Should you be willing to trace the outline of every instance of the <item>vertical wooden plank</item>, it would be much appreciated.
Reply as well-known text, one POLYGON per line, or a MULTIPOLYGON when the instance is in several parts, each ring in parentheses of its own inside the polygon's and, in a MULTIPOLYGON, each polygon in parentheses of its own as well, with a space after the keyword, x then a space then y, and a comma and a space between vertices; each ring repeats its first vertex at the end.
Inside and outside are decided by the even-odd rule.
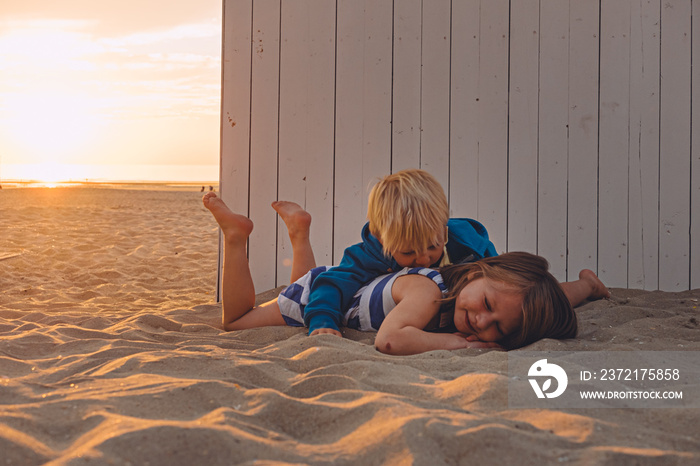
POLYGON ((658 244, 659 226, 658 220, 659 186, 659 139, 660 21, 660 0, 643 0, 631 4, 631 40, 632 44, 630 70, 630 135, 629 256, 628 287, 633 288, 658 289, 658 244))
POLYGON ((540 27, 540 0, 514 0, 511 2, 510 51, 509 132, 508 139, 509 143, 508 172, 514 176, 508 176, 508 221, 507 250, 537 253, 537 230, 538 150, 540 27))
POLYGON ((220 191, 222 199, 236 212, 248 215, 248 178, 250 143, 249 137, 250 125, 251 56, 252 12, 252 0, 225 0, 223 13, 222 86, 220 179, 220 191))
POLYGON ((410 168, 416 168, 420 167, 421 135, 421 76, 422 10, 422 0, 403 0, 394 2, 393 76, 392 95, 392 172, 410 168))
POLYGON ((692 64, 692 86, 693 92, 691 96, 692 102, 692 146, 691 163, 692 167, 691 178, 691 213, 690 217, 691 227, 691 254, 690 289, 700 288, 700 90, 700 5, 694 1, 692 20, 692 64))
MULTIPOLYGON (((233 211, 248 215, 248 205, 250 134, 251 47, 252 17, 252 0, 224 0, 223 5, 221 119, 220 150, 220 180, 219 188, 221 197, 233 211)), ((223 249, 220 240, 219 255, 219 268, 217 288, 217 301, 220 296, 222 273, 222 255, 223 249)))
POLYGON ((344 248, 358 241, 361 226, 364 222, 362 201, 364 193, 363 180, 364 143, 363 124, 365 105, 364 96, 365 41, 368 31, 365 30, 366 22, 365 1, 338 0, 337 17, 336 100, 335 127, 335 170, 334 237, 333 258, 337 263, 342 257, 344 248))
POLYGON ((277 223, 276 214, 269 204, 277 199, 278 127, 279 83, 279 48, 280 0, 253 0, 253 42, 251 94, 250 183, 249 216, 254 223, 255 227, 249 239, 249 261, 251 273, 257 290, 270 289, 276 287, 276 257, 277 223))
POLYGON ((664 0, 661 13, 662 28, 661 53, 660 185, 659 216, 661 230, 659 240, 659 289, 671 291, 689 289, 690 247, 689 237, 690 225, 690 124, 691 68, 691 0, 664 0))
MULTIPOLYGON (((314 219, 311 226, 311 239, 318 265, 332 262, 333 170, 334 134, 335 36, 335 3, 322 0, 300 0, 292 2, 282 2, 281 15, 280 82, 279 187, 279 198, 297 202, 310 212, 314 219)), ((282 226, 278 238, 278 283, 285 283, 289 281, 292 253, 286 232, 282 226)))
POLYGON ((598 198, 597 187, 598 165, 598 112, 599 12, 599 0, 578 0, 570 2, 569 23, 570 30, 569 69, 569 139, 568 144, 569 160, 568 179, 567 280, 577 279, 579 271, 585 268, 597 270, 597 242, 598 222, 597 218, 598 198))
POLYGON ((334 227, 334 263, 339 262, 346 247, 359 241, 361 228, 366 220, 368 189, 372 181, 391 171, 391 107, 392 55, 392 0, 340 0, 338 4, 337 29, 338 44, 336 82, 335 212, 334 227))
MULTIPOLYGON (((479 150, 478 123, 479 65, 480 61, 473 58, 479 56, 480 30, 480 0, 453 0, 452 7, 451 78, 450 115, 450 177, 449 186, 444 186, 448 195, 451 217, 461 217, 478 218, 479 183, 478 172, 479 150)), ((501 250, 506 245, 500 245, 501 250)))
POLYGON ((450 76, 450 0, 435 0, 423 3, 422 65, 421 110, 421 167, 435 176, 445 190, 449 190, 449 160, 450 76))
POLYGON ((627 287, 628 197, 629 119, 630 71, 630 0, 601 0, 601 48, 600 71, 599 180, 599 275, 605 284, 612 287, 627 287))
POLYGON ((540 6, 541 23, 540 46, 540 92, 539 145, 538 234, 538 253, 549 260, 552 274, 560 280, 566 280, 567 198, 568 154, 569 62, 569 2, 565 0, 542 0, 540 6))
POLYGON ((506 242, 507 217, 508 129, 508 68, 509 0, 482 0, 480 10, 480 58, 478 104, 479 159, 478 172, 479 179, 478 218, 488 228, 492 242, 498 251, 504 250, 506 242))

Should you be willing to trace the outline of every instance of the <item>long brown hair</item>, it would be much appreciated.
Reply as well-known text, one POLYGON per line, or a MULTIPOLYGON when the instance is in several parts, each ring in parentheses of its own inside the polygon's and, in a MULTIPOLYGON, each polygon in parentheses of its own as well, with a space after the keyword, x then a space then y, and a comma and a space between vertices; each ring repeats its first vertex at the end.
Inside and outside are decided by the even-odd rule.
POLYGON ((577 332, 577 318, 572 306, 558 282, 548 270, 549 264, 543 257, 524 252, 511 252, 465 264, 450 265, 440 269, 445 284, 449 290, 442 302, 447 306, 454 307, 456 298, 469 281, 483 277, 512 286, 523 296, 523 322, 520 328, 498 342, 508 350, 525 346, 543 338, 567 339, 575 337, 577 332))

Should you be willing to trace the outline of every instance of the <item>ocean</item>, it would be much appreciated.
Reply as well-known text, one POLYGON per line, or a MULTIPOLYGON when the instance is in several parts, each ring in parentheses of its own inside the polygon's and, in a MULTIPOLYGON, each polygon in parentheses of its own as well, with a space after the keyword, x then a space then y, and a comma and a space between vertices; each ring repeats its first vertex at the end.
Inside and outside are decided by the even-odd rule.
POLYGON ((0 168, 0 185, 6 186, 15 185, 53 186, 59 184, 70 184, 74 185, 87 184, 91 185, 100 184, 112 184, 116 187, 122 184, 152 184, 156 185, 171 184, 203 185, 207 187, 218 183, 219 175, 219 165, 188 165, 124 164, 103 165, 99 164, 77 164, 45 163, 43 164, 3 164, 0 168))

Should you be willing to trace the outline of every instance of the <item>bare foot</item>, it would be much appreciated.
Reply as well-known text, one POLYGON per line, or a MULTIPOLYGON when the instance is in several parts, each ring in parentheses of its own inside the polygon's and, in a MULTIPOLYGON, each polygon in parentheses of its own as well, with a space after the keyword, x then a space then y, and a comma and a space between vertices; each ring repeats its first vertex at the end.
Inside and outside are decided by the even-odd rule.
POLYGON ((586 282, 591 287, 591 292, 588 297, 589 300, 595 300, 610 297, 610 293, 603 283, 599 278, 593 271, 588 269, 583 269, 579 274, 579 279, 586 282))
POLYGON ((311 215, 296 203, 288 201, 277 201, 272 203, 272 207, 280 216, 287 227, 289 233, 290 239, 303 238, 308 238, 311 221, 311 215))
POLYGON ((202 199, 204 205, 213 215, 222 231, 227 242, 245 242, 252 231, 253 227, 253 222, 245 216, 233 213, 223 201, 213 192, 207 192, 202 199))

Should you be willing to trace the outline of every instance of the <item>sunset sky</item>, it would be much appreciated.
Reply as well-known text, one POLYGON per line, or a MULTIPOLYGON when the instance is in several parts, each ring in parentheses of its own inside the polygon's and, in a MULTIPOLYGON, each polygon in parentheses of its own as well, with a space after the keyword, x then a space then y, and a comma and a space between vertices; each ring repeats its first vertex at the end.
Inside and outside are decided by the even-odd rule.
POLYGON ((12 178, 30 178, 54 181, 69 179, 212 181, 218 179, 221 28, 221 0, 3 0, 0 9, 0 181, 12 178))

